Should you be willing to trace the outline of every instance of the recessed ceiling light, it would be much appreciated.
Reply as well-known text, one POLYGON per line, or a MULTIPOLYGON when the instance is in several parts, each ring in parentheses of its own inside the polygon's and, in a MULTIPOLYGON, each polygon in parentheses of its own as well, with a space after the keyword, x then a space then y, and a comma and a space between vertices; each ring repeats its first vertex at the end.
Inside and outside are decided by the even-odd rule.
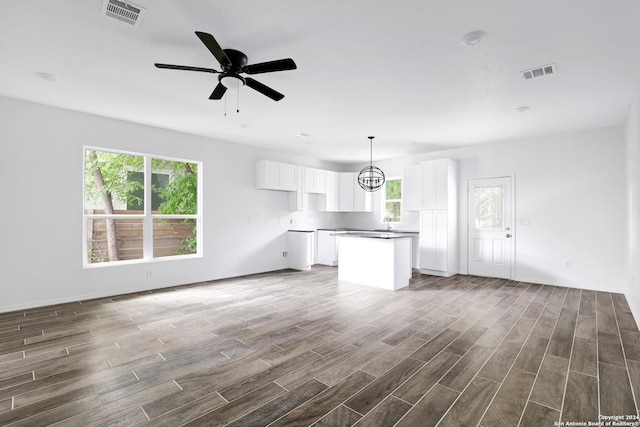
POLYGON ((58 80, 57 76, 54 75, 50 73, 42 72, 36 72, 35 74, 39 77, 47 81, 54 82, 55 82, 58 80))
POLYGON ((295 135, 296 137, 301 138, 305 138, 309 137, 309 134, 303 133, 299 133, 295 135))
POLYGON ((481 31, 475 31, 464 35, 462 38, 462 43, 469 46, 478 44, 482 41, 485 35, 485 32, 481 31))
POLYGON ((242 128, 249 128, 250 126, 250 124, 246 123, 241 123, 240 126, 242 128))
POLYGON ((528 106, 520 106, 515 109, 516 112, 520 113, 528 111, 532 107, 528 106))

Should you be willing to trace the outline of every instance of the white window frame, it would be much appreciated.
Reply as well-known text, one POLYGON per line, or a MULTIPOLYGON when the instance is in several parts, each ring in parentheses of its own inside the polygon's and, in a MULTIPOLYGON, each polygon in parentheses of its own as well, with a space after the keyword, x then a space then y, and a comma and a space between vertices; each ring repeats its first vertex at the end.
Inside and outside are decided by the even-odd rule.
POLYGON ((122 265, 187 259, 203 257, 203 223, 202 219, 203 193, 203 165, 201 161, 134 152, 91 146, 83 146, 82 153, 83 160, 82 165, 82 218, 83 224, 82 229, 83 249, 82 247, 83 268, 95 268, 122 265), (85 177, 86 165, 86 150, 116 153, 142 157, 144 164, 144 205, 143 214, 88 214, 85 207, 86 199, 85 177), (197 214, 153 214, 151 210, 152 190, 151 179, 152 171, 151 158, 172 161, 198 164, 197 201, 197 214), (90 263, 87 256, 88 246, 88 223, 89 219, 137 219, 143 221, 143 257, 140 259, 102 262, 98 263, 90 263), (191 254, 157 257, 153 257, 153 222, 158 219, 196 219, 196 229, 197 249, 195 254, 191 254))
POLYGON ((386 199, 386 186, 388 181, 395 180, 400 180, 401 190, 401 196, 404 192, 404 185, 403 178, 399 176, 395 177, 387 177, 385 181, 381 199, 382 199, 381 210, 381 220, 382 224, 386 224, 386 202, 390 201, 391 202, 400 202, 400 221, 390 221, 389 224, 397 225, 401 224, 402 218, 402 198, 398 199, 386 199))

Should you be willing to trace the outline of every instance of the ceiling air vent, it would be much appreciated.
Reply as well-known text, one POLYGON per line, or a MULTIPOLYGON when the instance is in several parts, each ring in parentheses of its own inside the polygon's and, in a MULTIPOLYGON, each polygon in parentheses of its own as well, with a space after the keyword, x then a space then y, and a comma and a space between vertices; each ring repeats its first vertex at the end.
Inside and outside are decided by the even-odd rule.
POLYGON ((132 25, 136 27, 140 26, 143 17, 146 11, 146 9, 128 2, 127 1, 111 0, 103 0, 101 12, 104 15, 132 25))
POLYGON ((534 78, 556 73, 556 64, 550 64, 544 66, 531 69, 523 71, 521 73, 524 79, 528 80, 534 78))

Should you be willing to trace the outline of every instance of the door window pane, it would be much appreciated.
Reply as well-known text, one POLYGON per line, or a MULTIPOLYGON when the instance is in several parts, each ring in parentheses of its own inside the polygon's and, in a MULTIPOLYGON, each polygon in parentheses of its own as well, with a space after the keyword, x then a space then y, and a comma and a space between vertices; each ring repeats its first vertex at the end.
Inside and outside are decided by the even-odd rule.
POLYGON ((475 221, 476 229, 504 229, 504 188, 501 186, 493 186, 489 187, 475 187, 475 221))

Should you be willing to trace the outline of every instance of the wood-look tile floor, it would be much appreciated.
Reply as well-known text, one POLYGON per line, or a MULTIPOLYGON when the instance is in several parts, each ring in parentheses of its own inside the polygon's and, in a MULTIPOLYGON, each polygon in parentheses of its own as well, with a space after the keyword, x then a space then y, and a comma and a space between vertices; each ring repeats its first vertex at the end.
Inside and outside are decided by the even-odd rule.
POLYGON ((640 334, 623 295, 468 276, 441 278, 416 274, 407 289, 393 292, 337 281, 337 268, 316 266, 309 272, 285 271, 11 313, 0 314, 0 425, 57 426, 133 425, 332 426, 554 426, 556 421, 595 422, 603 415, 637 418, 640 392, 640 334))

